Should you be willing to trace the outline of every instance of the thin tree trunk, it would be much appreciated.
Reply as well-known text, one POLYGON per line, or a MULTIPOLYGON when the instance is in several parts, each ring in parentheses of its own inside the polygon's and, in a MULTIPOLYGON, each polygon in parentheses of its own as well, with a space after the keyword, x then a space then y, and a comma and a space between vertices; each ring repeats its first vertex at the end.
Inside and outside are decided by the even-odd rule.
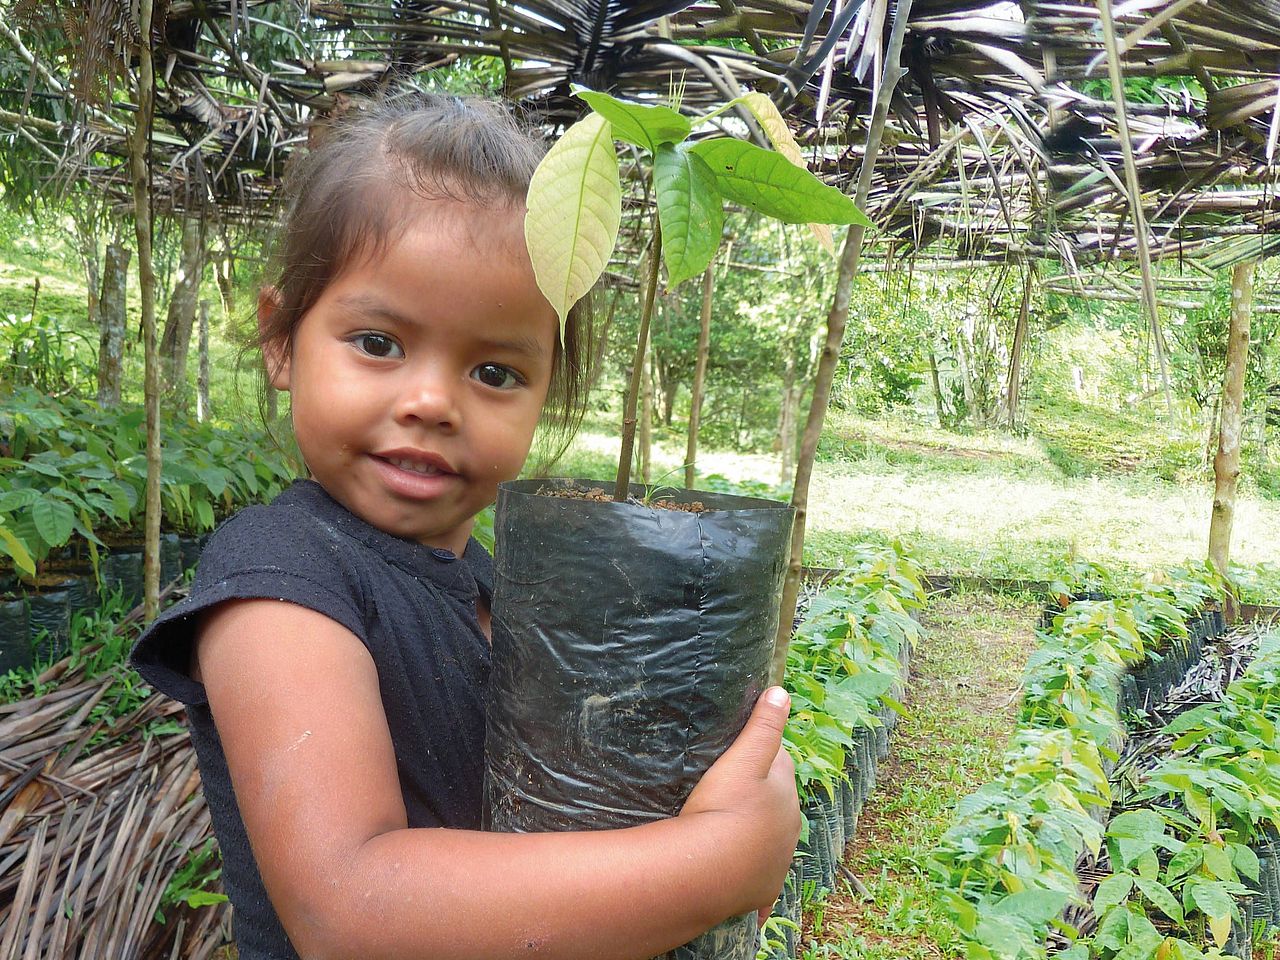
POLYGON ((102 283, 100 267, 97 220, 94 214, 96 201, 79 197, 71 203, 71 214, 75 234, 77 251, 80 257, 86 283, 86 319, 89 326, 97 325, 102 283))
MULTIPOLYGON (((1240 471, 1241 436, 1243 427, 1243 393, 1250 334, 1254 261, 1236 264, 1233 274, 1226 370, 1222 395, 1218 450, 1214 461, 1215 489, 1209 535, 1209 559, 1223 575, 1227 575, 1237 487, 1240 471)), ((1234 597, 1228 593, 1226 612, 1228 619, 1235 619, 1234 597)))
POLYGON ((209 350, 209 301, 200 299, 198 313, 198 362, 197 385, 197 408, 196 413, 198 422, 205 422, 210 416, 209 381, 210 377, 209 350))
POLYGON ((1024 282, 1024 289, 1016 325, 1010 356, 1006 395, 1007 411, 1006 423, 1009 429, 1013 430, 1017 424, 1020 400, 1021 362, 1029 324, 1029 313, 1033 282, 1035 278, 1035 269, 1032 265, 1027 271, 1024 282))
POLYGON ((939 370, 934 349, 930 346, 929 356, 930 369, 938 423, 941 428, 946 427, 945 407, 940 382, 939 370))
POLYGON ((643 373, 642 394, 640 402, 640 421, 639 428, 640 450, 640 468, 642 484, 650 484, 652 476, 652 437, 654 394, 654 380, 652 343, 650 343, 650 349, 646 351, 643 363, 643 373))
POLYGON ((633 356, 630 383, 625 402, 622 438, 614 496, 614 501, 623 502, 627 500, 635 437, 637 418, 636 413, 643 374, 643 360, 647 346, 651 319, 661 262, 661 229, 655 214, 653 222, 653 235, 646 279, 643 289, 643 299, 636 347, 633 356))
POLYGON ((154 101, 154 71, 152 55, 152 0, 140 0, 139 11, 140 40, 137 85, 138 108, 128 150, 135 213, 145 370, 144 385, 147 441, 146 445, 147 467, 144 543, 144 621, 149 622, 158 614, 159 577, 159 534, 161 515, 160 485, 161 473, 160 375, 155 310, 155 278, 152 253, 149 140, 154 101))
POLYGON ((185 407, 186 399, 186 362, 196 311, 196 305, 203 268, 203 229, 199 218, 192 216, 183 220, 179 271, 169 302, 166 324, 160 342, 164 392, 185 407))
POLYGON ((126 325, 127 283, 131 250, 123 244, 121 236, 117 234, 105 249, 101 295, 99 299, 100 338, 98 372, 98 404, 103 407, 118 405, 121 397, 123 350, 126 325))
POLYGON ((685 460, 685 487, 691 489, 695 486, 698 438, 705 387, 705 378, 709 357, 709 339, 714 287, 714 264, 704 271, 700 327, 694 379, 691 396, 687 446, 685 460))
MULTIPOLYGON (((865 231, 864 227, 851 225, 838 267, 835 293, 827 319, 827 336, 820 359, 803 436, 792 496, 795 519, 792 532, 789 563, 780 606, 780 616, 771 672, 771 682, 780 683, 783 677, 801 581, 804 538, 807 520, 809 487, 814 462, 846 327, 853 278, 857 272, 865 231)), ((876 96, 855 197, 858 208, 865 208, 887 118, 890 101, 903 72, 900 61, 903 39, 913 0, 899 0, 885 57, 882 78, 876 96)))

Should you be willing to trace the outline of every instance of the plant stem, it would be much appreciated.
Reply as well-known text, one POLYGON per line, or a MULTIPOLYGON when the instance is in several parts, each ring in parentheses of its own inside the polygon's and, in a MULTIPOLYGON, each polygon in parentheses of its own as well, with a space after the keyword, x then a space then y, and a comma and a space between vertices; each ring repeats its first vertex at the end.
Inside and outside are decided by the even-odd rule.
POLYGON ((628 495, 636 429, 638 400, 644 372, 644 360, 660 265, 661 251, 661 228, 655 213, 653 233, 648 269, 643 295, 641 316, 629 387, 624 410, 622 440, 614 496, 615 502, 626 502, 628 495))
POLYGON ((692 391, 685 465, 685 488, 692 489, 695 484, 697 448, 706 369, 709 357, 709 329, 713 303, 714 281, 714 264, 709 264, 703 278, 703 296, 694 380, 692 391))

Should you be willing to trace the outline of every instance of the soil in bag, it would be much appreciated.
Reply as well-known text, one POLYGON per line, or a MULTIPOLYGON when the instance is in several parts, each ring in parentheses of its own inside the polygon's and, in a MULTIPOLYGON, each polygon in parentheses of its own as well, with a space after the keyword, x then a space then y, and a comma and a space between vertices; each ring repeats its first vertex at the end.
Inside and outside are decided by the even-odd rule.
MULTIPOLYGON (((492 667, 486 743, 486 828, 507 832, 603 829, 640 824, 675 815, 701 775, 740 732, 767 680, 794 511, 782 502, 678 490, 663 509, 589 494, 601 481, 574 481, 581 496, 536 480, 502 484, 497 502, 492 667)), ((750 960, 759 942, 754 914, 732 919, 667 956, 681 960, 750 960)), ((647 490, 634 484, 631 495, 639 501, 647 490)))

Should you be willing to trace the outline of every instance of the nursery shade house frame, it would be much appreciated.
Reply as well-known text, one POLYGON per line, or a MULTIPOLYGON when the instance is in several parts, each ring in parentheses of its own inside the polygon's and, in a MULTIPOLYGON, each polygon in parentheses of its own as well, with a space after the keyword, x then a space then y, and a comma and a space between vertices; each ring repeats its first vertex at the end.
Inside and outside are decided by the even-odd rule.
MULTIPOLYGON (((812 166, 831 182, 852 188, 864 154, 872 103, 897 15, 908 15, 899 58, 904 74, 895 86, 867 200, 879 252, 916 253, 945 237, 939 256, 986 262, 1049 256, 1070 265, 1141 258, 1121 144, 1130 142, 1151 258, 1195 259, 1210 269, 1270 253, 1280 95, 1280 5, 1272 0, 1127 0, 1119 3, 844 0, 449 0, 445 3, 242 0, 231 2, 156 3, 153 30, 157 102, 151 137, 152 198, 160 211, 213 206, 227 223, 265 218, 284 163, 326 117, 350 107, 352 96, 470 63, 553 130, 581 114, 571 83, 641 100, 667 96, 677 84, 685 111, 704 111, 751 87, 768 93, 794 124, 812 166), (1117 44, 1123 76, 1164 92, 1162 102, 1118 103, 1109 91, 1108 35, 1117 44)), ((140 33, 127 5, 113 0, 44 4, 20 0, 0 20, 7 80, 0 95, 0 130, 50 177, 87 177, 128 203, 124 140, 136 108, 121 78, 135 59, 140 33), (105 86, 111 89, 90 108, 82 97, 105 86)))

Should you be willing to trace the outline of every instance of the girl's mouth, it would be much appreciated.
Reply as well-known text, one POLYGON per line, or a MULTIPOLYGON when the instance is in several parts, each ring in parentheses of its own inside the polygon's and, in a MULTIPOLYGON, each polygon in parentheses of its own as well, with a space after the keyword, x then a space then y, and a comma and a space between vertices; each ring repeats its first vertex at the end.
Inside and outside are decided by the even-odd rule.
POLYGON ((387 462, 401 469, 410 471, 428 476, 439 475, 444 472, 438 467, 432 464, 423 463, 401 458, 386 458, 387 462))
POLYGON ((414 455, 405 455, 410 452, 397 450, 370 456, 384 484, 394 494, 414 500, 430 500, 442 494, 462 478, 439 455, 414 452, 414 455))

